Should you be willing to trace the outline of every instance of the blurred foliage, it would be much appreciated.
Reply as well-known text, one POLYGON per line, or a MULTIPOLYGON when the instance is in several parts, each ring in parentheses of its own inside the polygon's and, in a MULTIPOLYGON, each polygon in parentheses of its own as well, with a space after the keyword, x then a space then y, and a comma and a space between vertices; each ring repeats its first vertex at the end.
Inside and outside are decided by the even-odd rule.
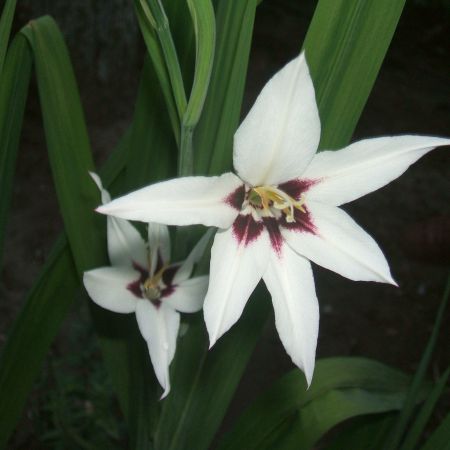
POLYGON ((125 425, 106 369, 101 362, 101 353, 86 308, 72 313, 64 329, 66 335, 61 337, 58 345, 53 347, 47 359, 44 369, 34 387, 34 395, 29 408, 29 416, 32 421, 34 430, 28 439, 35 439, 39 442, 33 442, 33 447, 67 450, 92 449, 121 449, 125 448, 126 432, 125 425))

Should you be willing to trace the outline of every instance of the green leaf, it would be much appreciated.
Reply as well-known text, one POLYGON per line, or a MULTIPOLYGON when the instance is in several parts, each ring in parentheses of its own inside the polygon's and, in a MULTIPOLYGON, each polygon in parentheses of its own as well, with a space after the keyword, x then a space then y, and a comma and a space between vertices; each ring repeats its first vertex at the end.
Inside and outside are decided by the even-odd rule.
POLYGON ((88 172, 94 169, 85 121, 71 64, 65 44, 55 22, 49 17, 45 17, 32 22, 22 31, 27 37, 34 53, 37 79, 48 152, 55 186, 65 228, 80 278, 83 271, 105 263, 104 221, 95 215, 93 210, 98 204, 99 195, 98 190, 90 178, 88 172))
POLYGON ((0 19, 0 80, 2 79, 2 75, 5 58, 7 51, 10 34, 11 29, 16 5, 16 0, 6 0, 2 12, 0 19))
POLYGON ((196 41, 196 57, 194 78, 191 92, 183 121, 184 126, 189 127, 195 127, 200 117, 208 89, 214 60, 215 40, 215 20, 214 11, 210 0, 187 0, 193 23, 196 41))
POLYGON ((394 422, 396 415, 395 413, 387 413, 355 418, 348 427, 343 430, 334 437, 331 444, 325 450, 378 450, 382 449, 383 443, 388 432, 394 422))
POLYGON ((179 118, 183 117, 187 106, 187 102, 181 70, 176 50, 170 29, 169 21, 162 4, 161 0, 146 0, 149 14, 147 17, 154 29, 159 41, 166 65, 179 118))
POLYGON ((434 324, 433 329, 425 350, 423 354, 418 368, 414 376, 406 402, 391 433, 384 446, 384 450, 395 450, 399 445, 414 411, 418 396, 425 377, 426 371, 430 363, 432 354, 434 350, 448 301, 450 294, 450 277, 449 275, 445 289, 434 324))
POLYGON ((24 307, 16 320, 3 349, 0 360, 0 410, 2 419, 0 423, 0 448, 5 448, 8 439, 21 413, 34 380, 40 369, 49 347, 69 309, 79 284, 71 254, 67 249, 67 243, 63 237, 57 241, 42 272, 46 275, 39 278, 28 295, 24 307))
POLYGON ((446 416, 437 429, 436 429, 423 447, 421 447, 421 450, 450 450, 450 413, 446 415, 446 416))
POLYGON ((378 413, 401 408, 411 379, 399 371, 372 360, 360 358, 331 358, 317 361, 313 382, 308 390, 303 375, 298 369, 289 372, 277 382, 248 408, 238 420, 236 426, 227 436, 219 448, 220 450, 243 448, 247 450, 276 448, 281 449, 295 448, 299 450, 311 448, 323 434, 337 424, 351 417, 372 413, 378 413), (289 422, 289 432, 278 432, 285 422, 289 422))
POLYGON ((411 427, 408 431, 404 442, 400 449, 401 450, 414 450, 423 432, 434 409, 446 386, 446 384, 450 374, 450 368, 448 368, 440 378, 430 393, 411 427))
POLYGON ((31 71, 32 60, 26 40, 21 35, 14 39, 7 56, 0 82, 0 267, 2 259, 4 240, 11 195, 14 171, 24 111, 31 71))
POLYGON ((136 13, 141 31, 150 57, 154 67, 161 91, 163 94, 169 115, 175 139, 179 142, 180 126, 180 120, 171 87, 171 83, 164 59, 164 56, 160 47, 154 28, 152 24, 153 18, 147 4, 147 0, 135 0, 136 13))
POLYGON ((256 0, 243 1, 232 0, 218 2, 216 17, 217 27, 217 36, 214 66, 212 72, 210 86, 201 117, 194 138, 194 147, 196 151, 194 163, 196 173, 215 175, 231 168, 233 135, 238 125, 246 77, 256 6, 256 0))
POLYGON ((157 84, 157 75, 153 64, 147 59, 144 64, 142 75, 140 91, 135 109, 133 123, 131 129, 129 159, 126 169, 125 188, 131 190, 156 181, 158 181, 175 176, 176 171, 170 168, 176 167, 177 148, 173 136, 169 131, 170 127, 168 117, 164 112, 164 100, 159 89, 155 88, 157 84))
POLYGON ((304 47, 306 51, 306 56, 316 89, 316 97, 323 126, 320 147, 329 149, 338 148, 348 143, 372 88, 405 4, 405 0, 320 0, 305 39, 304 47))
POLYGON ((194 129, 197 124, 201 114, 208 89, 213 65, 215 42, 215 20, 214 11, 210 0, 188 0, 188 4, 194 27, 196 42, 196 57, 194 77, 192 88, 188 104, 182 121, 181 136, 181 143, 179 161, 179 168, 178 172, 180 176, 186 176, 193 175, 194 164, 193 155, 193 145, 192 141, 193 137, 194 129))

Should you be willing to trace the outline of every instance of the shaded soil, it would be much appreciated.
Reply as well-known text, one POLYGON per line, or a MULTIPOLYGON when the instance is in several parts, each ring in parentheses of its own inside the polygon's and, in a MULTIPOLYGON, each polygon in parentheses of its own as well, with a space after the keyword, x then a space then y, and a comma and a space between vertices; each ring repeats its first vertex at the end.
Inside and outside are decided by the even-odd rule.
MULTIPOLYGON (((392 272, 400 287, 351 282, 323 269, 314 268, 321 308, 321 325, 317 356, 354 355, 374 358, 411 372, 415 369, 430 332, 445 283, 449 264, 450 172, 448 148, 437 150, 426 156, 399 179, 382 189, 344 208, 377 240, 391 264, 392 272)), ((434 135, 448 135, 450 127, 450 86, 448 82, 448 65, 450 50, 448 45, 449 19, 444 10, 415 7, 409 1, 374 88, 353 138, 406 133, 420 133, 434 135)), ((52 186, 35 88, 31 88, 32 97, 27 110, 17 168, 1 286, 0 319, 0 347, 22 303, 23 296, 37 275, 61 226, 57 203, 52 186)), ((302 6, 281 8, 274 2, 266 1, 259 9, 251 58, 244 110, 249 108, 265 81, 297 52, 313 13, 313 2, 301 2, 302 6)), ((96 158, 101 161, 118 140, 130 122, 137 82, 137 72, 126 73, 126 87, 112 95, 109 86, 82 76, 84 67, 75 65, 82 81, 81 90, 96 158)), ((271 318, 234 399, 225 423, 226 429, 239 411, 253 398, 282 374, 293 367, 280 343, 271 318)), ((448 333, 443 331, 434 361, 432 375, 436 376, 449 364, 448 333)), ((447 330, 450 324, 448 313, 442 330, 447 330)))

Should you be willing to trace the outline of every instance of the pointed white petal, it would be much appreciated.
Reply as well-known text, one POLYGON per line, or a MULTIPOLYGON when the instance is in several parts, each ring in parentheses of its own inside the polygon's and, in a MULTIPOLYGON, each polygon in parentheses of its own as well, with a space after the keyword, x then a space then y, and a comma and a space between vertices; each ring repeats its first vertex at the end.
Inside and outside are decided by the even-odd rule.
POLYGON ((98 174, 97 174, 93 172, 89 172, 89 174, 97 186, 101 193, 102 204, 107 203, 111 201, 111 198, 109 192, 103 188, 102 182, 98 174))
POLYGON ((175 274, 173 281, 174 284, 178 284, 188 279, 191 275, 194 265, 200 261, 211 238, 214 231, 212 228, 205 233, 192 250, 184 262, 182 262, 179 268, 175 274))
MULTIPOLYGON (((108 217, 107 224, 107 233, 108 253, 111 264, 115 266, 131 265, 133 260, 146 267, 146 247, 144 241, 136 229, 127 221, 108 217)), ((101 192, 102 199, 102 203, 107 203, 111 201, 110 194, 103 187, 100 177, 95 172, 89 172, 91 177, 101 192)))
POLYGON ((209 277, 206 275, 186 280, 177 285, 169 296, 163 298, 162 301, 174 309, 184 313, 193 313, 202 309, 203 303, 207 290, 209 277))
POLYGON ((180 314, 163 304, 158 307, 154 306, 150 301, 143 300, 137 303, 136 314, 137 320, 140 331, 147 343, 150 356, 156 377, 164 390, 161 399, 169 394, 170 388, 169 367, 175 353, 177 336, 180 323, 180 314))
POLYGON ((313 375, 319 324, 319 310, 311 267, 309 261, 297 254, 287 245, 283 245, 281 255, 271 254, 270 261, 263 279, 271 295, 275 313, 275 323, 281 340, 292 361, 304 372, 309 387, 313 375))
POLYGON ((211 252, 210 281, 204 305, 204 316, 210 340, 210 347, 239 319, 246 303, 262 276, 267 265, 270 246, 267 233, 265 229, 256 239, 246 245, 239 244, 231 229, 217 231, 211 252))
POLYGON ((278 184, 300 176, 311 160, 317 149, 320 138, 320 120, 316 103, 314 88, 304 54, 304 52, 273 76, 262 90, 255 103, 235 134, 234 141, 234 166, 240 177, 254 186, 267 184, 272 185, 278 184))
POLYGON ((94 302, 100 306, 111 311, 119 313, 130 313, 135 311, 137 301, 140 300, 126 287, 139 278, 139 273, 131 268, 121 267, 102 267, 84 273, 83 278, 84 285, 89 295, 94 302))
POLYGON ((144 188, 114 200, 110 203, 99 207, 98 212, 132 220, 163 223, 169 225, 185 225, 200 224, 225 228, 231 225, 238 212, 227 200, 228 196, 242 186, 242 181, 235 175, 231 173, 226 173, 220 176, 212 177, 191 177, 179 178, 158 183, 144 188))
POLYGON ((310 199, 338 206, 356 199, 380 188, 403 174, 411 164, 436 147, 450 145, 450 140, 436 137, 405 135, 394 137, 383 137, 358 141, 339 151, 326 151, 318 153, 303 174, 302 179, 322 180, 310 188, 307 195, 310 199))
POLYGON ((291 230, 282 229, 282 234, 288 244, 298 253, 314 262, 343 276, 356 281, 372 281, 396 284, 392 278, 387 261, 376 242, 344 211, 336 207, 308 201, 307 206, 312 218, 312 222, 316 229, 316 234, 291 230))
POLYGON ((150 263, 150 276, 153 276, 156 266, 157 268, 158 256, 161 258, 163 264, 169 263, 170 259, 171 248, 169 231, 168 226, 151 222, 148 225, 148 245, 151 259, 150 263))
POLYGON ((145 242, 135 227, 129 222, 123 219, 119 219, 112 217, 107 217, 107 235, 108 253, 110 261, 113 266, 130 266, 133 261, 138 263, 143 267, 147 267, 147 247, 145 242))

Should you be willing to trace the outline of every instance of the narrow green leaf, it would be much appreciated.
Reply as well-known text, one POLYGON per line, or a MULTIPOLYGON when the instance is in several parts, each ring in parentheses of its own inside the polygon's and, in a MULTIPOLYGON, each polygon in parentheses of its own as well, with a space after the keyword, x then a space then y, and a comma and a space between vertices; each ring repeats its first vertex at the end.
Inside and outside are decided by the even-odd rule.
POLYGON ((382 412, 400 408, 405 397, 409 384, 409 377, 399 371, 372 360, 360 358, 330 358, 317 361, 313 382, 308 390, 302 373, 296 369, 284 376, 248 408, 238 420, 236 425, 226 437, 219 449, 224 450, 237 448, 254 449, 270 449, 269 442, 275 442, 279 449, 290 448, 292 442, 296 443, 296 450, 308 449, 327 431, 337 423, 355 415, 382 412), (286 420, 290 421, 290 432, 281 437, 277 430, 286 420))
POLYGON ((400 449, 401 450, 414 450, 423 432, 434 409, 446 386, 446 384, 450 374, 450 368, 448 368, 440 378, 430 393, 411 427, 408 431, 404 442, 400 449))
POLYGON ((30 389, 61 323, 65 317, 73 300, 75 292, 79 284, 71 254, 67 249, 67 243, 62 236, 54 246, 43 270, 46 275, 39 278, 28 295, 23 309, 15 322, 2 351, 0 362, 0 425, 0 448, 4 448, 20 416, 30 389))
POLYGON ((229 0, 218 2, 217 11, 217 37, 215 62, 212 72, 210 86, 201 118, 197 127, 194 139, 194 147, 196 151, 194 163, 196 173, 203 174, 219 174, 231 168, 233 135, 238 125, 246 77, 256 6, 256 1, 229 0))
POLYGON ((321 148, 338 148, 348 143, 372 88, 403 9, 406 0, 320 0, 305 39, 304 48, 316 90, 316 97, 322 123, 321 148))
POLYGON ((194 166, 193 153, 193 133, 201 114, 208 89, 213 65, 215 42, 215 19, 213 7, 210 0, 188 0, 188 4, 194 27, 196 42, 196 58, 193 84, 188 104, 182 121, 179 166, 178 172, 180 176, 186 176, 193 175, 194 166))
POLYGON ((183 124, 187 127, 195 127, 200 117, 208 89, 213 65, 215 44, 215 19, 213 7, 210 0, 187 0, 194 27, 196 42, 196 57, 194 77, 191 93, 184 117, 183 124))
POLYGON ((58 199, 66 231, 80 278, 83 271, 99 265, 105 262, 105 245, 103 235, 104 222, 94 215, 93 209, 98 205, 98 190, 90 178, 88 172, 94 169, 85 122, 77 87, 67 49, 56 24, 50 17, 44 17, 36 21, 31 21, 23 32, 27 37, 34 53, 38 86, 49 158, 58 199))
POLYGON ((140 91, 136 105, 133 122, 131 130, 129 158, 126 170, 125 188, 129 191, 153 182, 158 181, 175 176, 176 172, 170 169, 176 167, 177 148, 173 136, 169 131, 170 127, 168 117, 164 112, 164 100, 158 87, 156 70, 149 60, 145 60, 142 76, 140 91))
POLYGON ((16 0, 6 0, 2 12, 0 19, 0 80, 2 79, 2 75, 5 58, 7 51, 10 34, 11 29, 16 5, 16 0))
POLYGON ((184 115, 187 106, 187 102, 181 70, 177 54, 171 33, 168 19, 163 6, 160 0, 146 0, 150 14, 149 19, 154 28, 159 40, 171 83, 176 106, 180 120, 184 115))
POLYGON ((12 185, 18 146, 31 71, 32 58, 26 41, 21 35, 14 39, 9 50, 1 77, 0 90, 0 268, 2 263, 3 248, 9 207, 12 189, 12 185))
POLYGON ((444 312, 447 305, 450 294, 450 277, 449 275, 443 296, 434 324, 433 329, 425 350, 423 354, 418 368, 414 376, 405 405, 399 416, 396 424, 385 445, 385 450, 394 450, 398 447, 403 436, 416 404, 419 391, 425 377, 437 339, 444 315, 444 312))
POLYGON ((439 426, 433 433, 421 450, 450 450, 450 412, 444 419, 439 426))
POLYGON ((141 31, 150 57, 153 63, 154 69, 157 75, 160 88, 164 96, 174 135, 177 142, 179 141, 180 127, 180 121, 172 91, 170 79, 161 49, 155 33, 152 17, 146 0, 135 0, 136 13, 141 31))

